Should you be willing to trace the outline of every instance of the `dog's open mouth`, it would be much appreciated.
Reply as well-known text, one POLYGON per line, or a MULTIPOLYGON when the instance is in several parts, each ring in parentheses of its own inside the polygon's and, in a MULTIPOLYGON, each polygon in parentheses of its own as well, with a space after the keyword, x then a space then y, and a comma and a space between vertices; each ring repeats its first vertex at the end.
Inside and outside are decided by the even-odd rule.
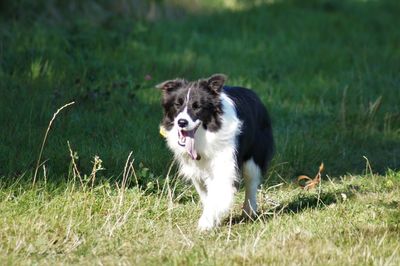
POLYGON ((178 144, 181 146, 186 148, 186 150, 193 160, 200 160, 200 155, 198 155, 196 150, 195 147, 195 143, 194 136, 199 126, 199 125, 194 128, 195 129, 189 130, 178 130, 178 144))

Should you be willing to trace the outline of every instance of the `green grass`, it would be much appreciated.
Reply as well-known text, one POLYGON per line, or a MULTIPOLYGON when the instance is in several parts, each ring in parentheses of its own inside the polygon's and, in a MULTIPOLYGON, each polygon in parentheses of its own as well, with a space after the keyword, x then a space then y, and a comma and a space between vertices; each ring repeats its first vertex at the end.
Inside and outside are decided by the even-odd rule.
POLYGON ((88 1, 77 8, 62 6, 58 9, 44 1, 20 1, 21 5, 6 0, 0 6, 0 264, 57 264, 114 264, 118 263, 143 264, 382 264, 400 264, 399 240, 400 96, 400 33, 398 29, 400 5, 397 1, 281 1, 259 4, 237 0, 235 5, 209 1, 194 5, 176 1, 164 10, 164 14, 151 22, 134 12, 121 14, 106 6, 105 1, 88 1), (236 223, 243 195, 239 193, 232 217, 222 227, 207 234, 197 234, 195 227, 201 209, 193 189, 176 179, 165 179, 172 158, 157 130, 161 117, 160 94, 153 85, 176 76, 195 80, 217 72, 229 75, 228 84, 254 88, 272 115, 277 151, 259 199, 264 214, 256 222, 236 223), (293 181, 299 173, 313 174, 322 160, 326 165, 326 175, 320 188, 310 192, 302 192, 293 181), (72 101, 76 102, 56 116, 44 149, 36 188, 30 188, 44 133, 53 114, 60 106, 72 101), (124 173, 125 163, 131 150, 135 175, 124 173), (102 161, 103 169, 91 174, 96 154, 102 161), (69 141, 80 176, 74 172, 67 141, 69 141), (128 188, 120 188, 124 176, 129 180, 128 188), (267 197, 279 202, 279 206, 268 205, 267 197))
POLYGON ((0 194, 2 215, 0 219, 0 262, 19 265, 30 264, 134 264, 148 265, 163 264, 180 265, 184 264, 225 265, 283 264, 324 265, 398 265, 400 261, 399 225, 400 221, 400 174, 390 171, 386 176, 350 176, 341 181, 332 182, 324 181, 317 191, 305 192, 291 184, 270 189, 264 189, 259 198, 263 212, 256 221, 240 222, 239 217, 243 193, 239 194, 233 211, 220 228, 210 232, 200 234, 195 230, 201 209, 191 190, 179 189, 180 183, 174 178, 171 182, 161 183, 159 189, 150 193, 135 186, 124 191, 106 183, 92 187, 88 186, 78 187, 71 182, 56 186, 42 183, 36 189, 18 184, 11 187, 3 187, 0 194))

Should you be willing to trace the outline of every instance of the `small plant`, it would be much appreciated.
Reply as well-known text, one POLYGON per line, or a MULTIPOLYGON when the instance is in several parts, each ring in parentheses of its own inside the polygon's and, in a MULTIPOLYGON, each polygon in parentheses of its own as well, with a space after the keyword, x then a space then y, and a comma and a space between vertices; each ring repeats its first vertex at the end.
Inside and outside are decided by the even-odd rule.
POLYGON ((35 170, 33 177, 32 186, 35 186, 36 181, 37 177, 38 170, 40 166, 40 163, 42 155, 47 138, 48 135, 52 124, 56 117, 59 113, 60 111, 69 106, 74 104, 76 102, 71 102, 67 104, 66 104, 61 107, 54 113, 52 118, 49 123, 44 136, 42 144, 40 150, 36 165, 35 170))
POLYGON ((305 175, 302 175, 298 177, 298 181, 300 186, 305 190, 309 190, 315 188, 321 181, 321 176, 322 172, 324 169, 324 165, 322 162, 321 165, 320 164, 318 172, 316 175, 314 179, 312 179, 309 177, 305 175))

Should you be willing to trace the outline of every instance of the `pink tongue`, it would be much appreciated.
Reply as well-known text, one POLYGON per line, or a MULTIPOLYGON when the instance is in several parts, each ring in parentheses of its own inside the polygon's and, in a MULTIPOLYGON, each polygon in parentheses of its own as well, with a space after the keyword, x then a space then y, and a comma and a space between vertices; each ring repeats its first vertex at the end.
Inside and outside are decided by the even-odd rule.
POLYGON ((195 146, 195 142, 193 137, 187 136, 186 139, 185 147, 187 151, 193 160, 196 160, 198 157, 197 153, 194 146, 195 146))
POLYGON ((187 151, 193 160, 198 160, 200 159, 200 155, 199 157, 195 148, 195 144, 194 135, 196 131, 196 129, 189 131, 181 131, 182 136, 184 139, 184 145, 187 151))

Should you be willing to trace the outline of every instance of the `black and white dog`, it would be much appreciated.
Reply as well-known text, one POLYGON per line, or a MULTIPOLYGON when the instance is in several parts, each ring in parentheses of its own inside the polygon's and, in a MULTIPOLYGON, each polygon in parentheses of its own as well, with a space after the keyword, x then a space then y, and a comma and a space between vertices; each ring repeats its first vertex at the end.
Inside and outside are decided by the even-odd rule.
POLYGON ((208 230, 219 224, 224 215, 228 212, 233 201, 236 188, 235 184, 239 181, 239 176, 243 173, 245 188, 245 201, 242 209, 246 215, 253 215, 257 212, 256 194, 261 177, 266 171, 273 154, 273 139, 270 119, 267 110, 254 92, 246 88, 223 86, 227 76, 220 74, 216 74, 208 78, 191 82, 181 79, 166 81, 156 86, 163 91, 162 103, 164 114, 161 126, 166 132, 166 138, 168 146, 174 153, 180 167, 180 172, 183 176, 192 181, 200 196, 203 207, 203 212, 198 223, 199 230, 208 230))

